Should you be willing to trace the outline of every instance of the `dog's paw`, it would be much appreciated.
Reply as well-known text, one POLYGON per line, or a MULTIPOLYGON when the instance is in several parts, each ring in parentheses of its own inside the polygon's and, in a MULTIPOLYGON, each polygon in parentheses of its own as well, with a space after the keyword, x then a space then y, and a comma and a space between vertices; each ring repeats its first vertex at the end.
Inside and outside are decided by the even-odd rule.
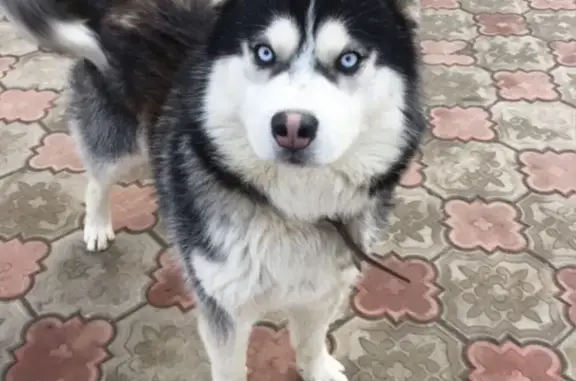
POLYGON ((212 378, 211 376, 212 381, 247 381, 248 368, 246 366, 243 371, 234 372, 230 372, 230 370, 223 371, 216 369, 212 369, 212 378))
POLYGON ((91 252, 98 251, 102 251, 107 249, 110 241, 112 241, 115 237, 114 231, 112 225, 110 221, 104 223, 93 221, 88 221, 88 219, 85 223, 84 232, 84 240, 87 250, 91 252))
POLYGON ((340 362, 330 355, 325 355, 320 359, 306 366, 301 367, 302 377, 307 381, 348 381, 348 379, 344 373, 345 367, 340 362))

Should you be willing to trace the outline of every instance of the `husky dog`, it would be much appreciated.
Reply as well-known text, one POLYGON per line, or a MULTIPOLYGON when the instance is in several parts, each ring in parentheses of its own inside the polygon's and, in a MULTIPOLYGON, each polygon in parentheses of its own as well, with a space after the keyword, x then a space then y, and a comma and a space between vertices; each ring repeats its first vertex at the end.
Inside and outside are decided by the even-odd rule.
POLYGON ((328 353, 325 337, 334 315, 359 275, 349 248, 331 221, 337 221, 367 253, 384 231, 395 188, 419 144, 425 125, 419 101, 419 62, 416 45, 417 5, 408 0, 1 0, 9 17, 41 45, 82 58, 72 70, 71 130, 80 149, 88 175, 84 237, 88 250, 104 250, 113 238, 108 202, 110 187, 139 158, 148 158, 152 164, 158 191, 160 211, 196 296, 199 308, 199 331, 211 361, 212 381, 244 381, 247 345, 252 325, 267 311, 285 310, 289 319, 291 340, 302 376, 307 381, 347 381, 343 366, 328 353))

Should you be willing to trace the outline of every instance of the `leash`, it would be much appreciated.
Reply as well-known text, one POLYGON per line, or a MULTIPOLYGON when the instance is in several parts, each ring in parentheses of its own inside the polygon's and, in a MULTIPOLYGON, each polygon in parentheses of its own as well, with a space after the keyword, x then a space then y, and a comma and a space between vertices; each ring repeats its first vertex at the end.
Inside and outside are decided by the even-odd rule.
MULTIPOLYGON (((352 251, 354 264, 358 270, 361 270, 361 266, 362 262, 366 262, 374 267, 395 277, 406 283, 411 283, 410 279, 396 271, 382 264, 366 253, 361 248, 354 240, 349 231, 341 220, 335 220, 328 218, 324 219, 333 226, 334 226, 348 248, 352 251)), ((275 212, 280 216, 283 216, 283 213, 272 205, 270 205, 275 212)))
POLYGON ((330 219, 325 219, 334 226, 342 238, 347 247, 351 250, 354 255, 355 265, 359 270, 362 262, 366 262, 371 265, 407 283, 412 282, 408 278, 404 276, 392 269, 382 264, 369 255, 365 253, 355 241, 342 221, 338 221, 330 219))

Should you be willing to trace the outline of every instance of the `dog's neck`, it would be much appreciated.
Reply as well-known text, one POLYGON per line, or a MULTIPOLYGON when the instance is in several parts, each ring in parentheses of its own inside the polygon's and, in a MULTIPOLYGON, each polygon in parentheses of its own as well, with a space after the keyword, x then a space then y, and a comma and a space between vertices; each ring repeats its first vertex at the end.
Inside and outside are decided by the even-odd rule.
MULTIPOLYGON (((403 281, 403 282, 410 283, 408 278, 394 270, 382 264, 371 255, 365 252, 351 234, 347 225, 348 218, 334 217, 325 217, 318 219, 317 224, 323 224, 328 223, 333 226, 340 236, 346 246, 350 251, 352 255, 352 260, 357 269, 361 271, 363 263, 366 263, 403 281)), ((283 218, 285 218, 284 213, 273 205, 269 204, 270 208, 276 213, 283 218)), ((360 218, 359 214, 356 218, 360 218)))

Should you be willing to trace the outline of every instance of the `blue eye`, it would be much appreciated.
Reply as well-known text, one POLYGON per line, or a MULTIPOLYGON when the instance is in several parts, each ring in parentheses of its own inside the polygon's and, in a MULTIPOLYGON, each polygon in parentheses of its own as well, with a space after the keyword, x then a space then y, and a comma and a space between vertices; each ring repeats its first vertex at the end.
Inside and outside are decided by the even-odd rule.
POLYGON ((345 52, 339 56, 336 62, 336 69, 345 74, 354 74, 359 68, 362 61, 362 57, 359 53, 355 52, 345 52))
POLYGON ((276 60, 276 56, 274 52, 270 46, 263 44, 259 44, 253 49, 256 63, 261 66, 268 66, 274 64, 276 60))

